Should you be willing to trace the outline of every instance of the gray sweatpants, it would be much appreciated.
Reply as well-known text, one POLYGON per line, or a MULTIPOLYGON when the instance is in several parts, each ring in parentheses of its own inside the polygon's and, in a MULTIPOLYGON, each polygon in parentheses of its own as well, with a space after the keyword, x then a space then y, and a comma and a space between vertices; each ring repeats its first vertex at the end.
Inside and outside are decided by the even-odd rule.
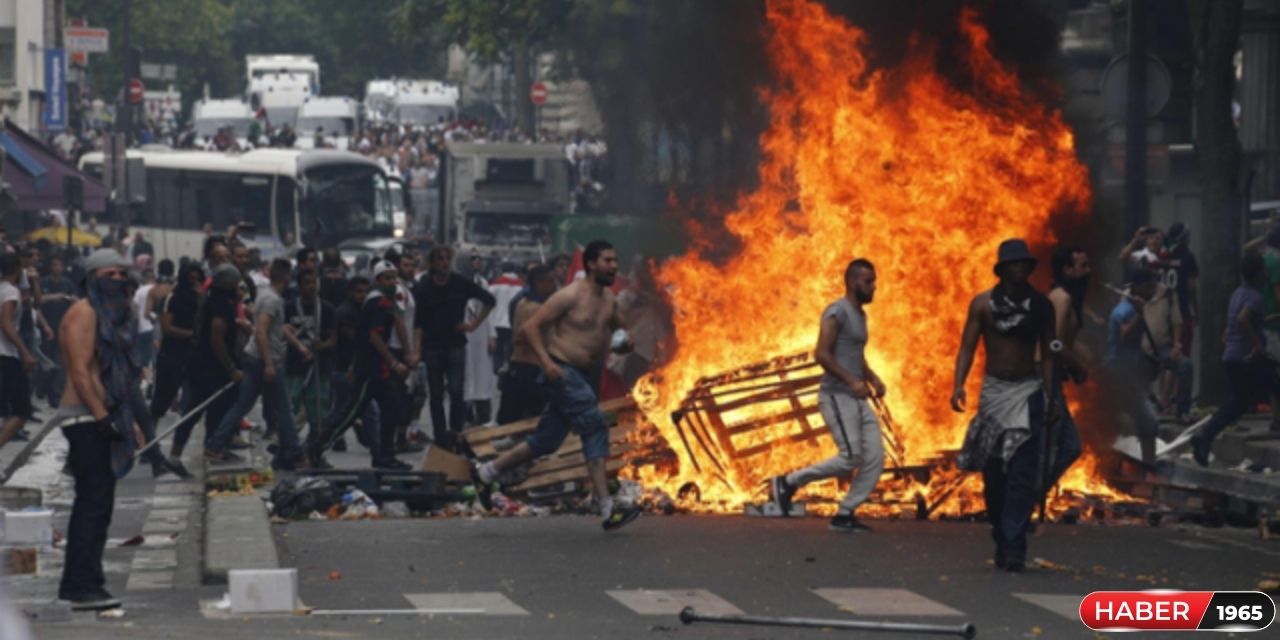
POLYGON ((849 515, 869 497, 881 474, 884 462, 882 436, 876 414, 867 400, 860 400, 846 394, 834 394, 823 391, 819 395, 819 407, 839 450, 836 456, 788 474, 786 480, 789 485, 797 488, 814 481, 856 473, 852 479, 850 489, 840 504, 838 514, 849 515))

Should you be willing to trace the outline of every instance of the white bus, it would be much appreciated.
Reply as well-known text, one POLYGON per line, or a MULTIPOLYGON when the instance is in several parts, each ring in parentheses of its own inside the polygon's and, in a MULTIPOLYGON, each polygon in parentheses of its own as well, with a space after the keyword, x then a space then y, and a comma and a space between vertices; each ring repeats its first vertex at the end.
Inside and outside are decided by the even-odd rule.
MULTIPOLYGON (((395 231, 390 181, 376 163, 354 153, 330 150, 260 149, 241 154, 164 150, 128 150, 128 159, 140 158, 145 168, 146 200, 125 222, 118 213, 99 221, 116 225, 126 222, 131 232, 140 231, 154 244, 157 259, 201 258, 206 224, 219 234, 235 223, 250 223, 252 231, 241 232, 248 244, 260 248, 265 258, 304 246, 319 248, 337 246, 341 241, 353 238, 391 238, 395 231)), ((96 152, 83 155, 79 168, 98 177, 102 175, 103 153, 96 152)))

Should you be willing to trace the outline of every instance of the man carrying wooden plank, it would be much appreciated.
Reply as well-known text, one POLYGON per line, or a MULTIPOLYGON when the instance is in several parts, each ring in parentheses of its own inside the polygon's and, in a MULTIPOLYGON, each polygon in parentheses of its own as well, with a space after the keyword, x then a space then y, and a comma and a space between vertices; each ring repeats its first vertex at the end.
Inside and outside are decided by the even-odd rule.
MULTIPOLYGON (((502 472, 532 459, 556 452, 572 429, 582 438, 584 455, 595 501, 605 520, 602 526, 607 531, 615 530, 634 520, 641 513, 635 505, 615 506, 608 490, 606 467, 609 451, 608 425, 588 378, 588 371, 603 360, 612 332, 623 327, 615 296, 610 289, 617 274, 617 255, 611 244, 601 239, 588 244, 582 256, 587 276, 556 292, 518 329, 541 364, 548 401, 534 433, 524 442, 494 460, 477 466, 473 474, 482 503, 487 507, 493 486, 502 472)), ((613 339, 613 349, 621 353, 629 348, 629 339, 623 331, 613 339)))

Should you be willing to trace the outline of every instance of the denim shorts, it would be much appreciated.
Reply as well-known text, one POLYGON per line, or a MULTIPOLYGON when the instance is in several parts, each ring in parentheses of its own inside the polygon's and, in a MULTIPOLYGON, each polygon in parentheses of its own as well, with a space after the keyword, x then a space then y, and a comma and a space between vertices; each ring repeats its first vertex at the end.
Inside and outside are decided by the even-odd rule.
POLYGON ((542 413, 536 429, 527 442, 537 457, 557 451, 571 430, 583 439, 583 454, 587 461, 606 459, 609 455, 608 426, 603 412, 599 409, 597 397, 585 374, 576 368, 560 363, 564 376, 560 381, 550 381, 543 375, 539 379, 547 394, 548 403, 542 413))

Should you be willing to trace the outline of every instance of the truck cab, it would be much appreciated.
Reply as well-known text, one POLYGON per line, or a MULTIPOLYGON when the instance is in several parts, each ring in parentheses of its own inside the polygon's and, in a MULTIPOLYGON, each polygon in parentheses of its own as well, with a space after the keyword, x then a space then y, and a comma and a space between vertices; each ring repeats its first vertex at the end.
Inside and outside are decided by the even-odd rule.
POLYGON ((350 97, 310 97, 304 101, 299 110, 296 129, 297 137, 297 147, 304 149, 316 148, 316 138, 322 136, 325 142, 340 150, 349 150, 351 140, 359 130, 360 114, 360 103, 350 97))
POLYGON ((253 111, 249 104, 237 99, 218 99, 214 100, 200 100, 194 105, 192 122, 200 144, 208 145, 222 128, 228 127, 233 130, 235 140, 239 149, 244 150, 251 148, 248 138, 254 117, 253 111))
POLYGON ((478 252, 484 255, 519 261, 531 258, 543 258, 550 250, 553 217, 570 213, 569 168, 561 147, 553 144, 450 143, 446 146, 441 194, 441 207, 445 237, 457 243, 460 256, 478 252))

